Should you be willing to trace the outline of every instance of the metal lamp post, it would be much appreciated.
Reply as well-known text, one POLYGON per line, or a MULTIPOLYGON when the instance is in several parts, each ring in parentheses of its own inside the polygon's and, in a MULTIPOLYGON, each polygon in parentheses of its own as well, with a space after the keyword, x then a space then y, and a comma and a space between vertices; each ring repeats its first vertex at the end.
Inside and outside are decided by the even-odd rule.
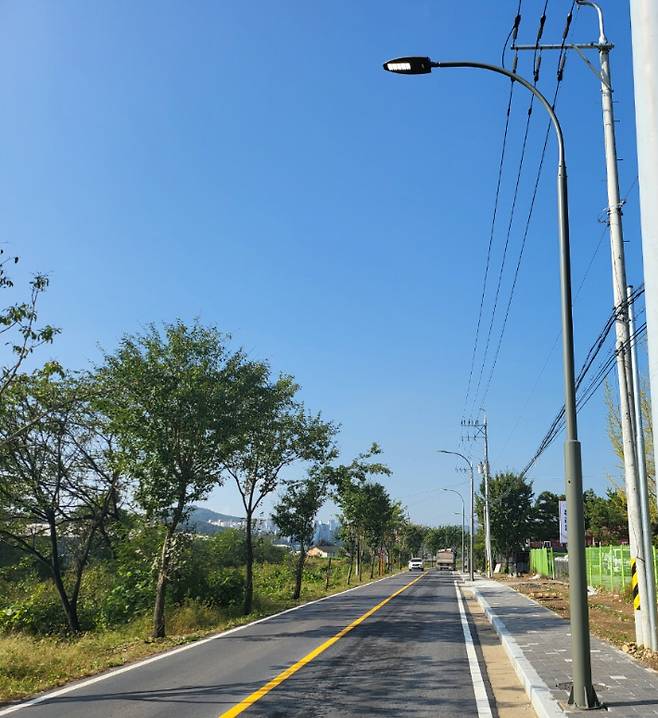
MULTIPOLYGON (((474 471, 472 462, 465 456, 459 452, 444 450, 438 450, 439 453, 455 455, 459 457, 466 462, 469 468, 470 480, 470 523, 469 546, 469 558, 468 562, 469 570, 469 577, 472 582, 474 579, 473 551, 474 521, 474 471)), ((463 556, 463 545, 462 547, 462 558, 463 556)))
POLYGON ((461 501, 462 506, 461 515, 461 555, 462 573, 466 572, 465 571, 464 554, 464 526, 465 506, 463 496, 457 490, 442 487, 443 491, 454 493, 458 495, 461 501))
POLYGON ((573 681, 569 702, 580 708, 596 708, 600 705, 592 684, 586 572, 581 450, 577 434, 576 393, 574 367, 573 327, 567 181, 564 140, 561 126, 552 106, 543 94, 526 79, 500 66, 470 61, 434 61, 427 57, 402 57, 384 63, 384 69, 393 73, 410 75, 425 74, 440 68, 471 68, 484 70, 508 77, 532 92, 548 113, 555 131, 558 147, 557 185, 560 263, 561 307, 566 434, 565 445, 565 470, 569 543, 570 623, 572 639, 572 659, 573 681))

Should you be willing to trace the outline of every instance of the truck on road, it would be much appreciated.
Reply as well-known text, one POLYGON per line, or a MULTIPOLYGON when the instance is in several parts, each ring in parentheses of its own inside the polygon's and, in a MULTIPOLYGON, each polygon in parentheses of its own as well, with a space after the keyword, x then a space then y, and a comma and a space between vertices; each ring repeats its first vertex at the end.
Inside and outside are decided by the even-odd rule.
POLYGON ((436 567, 440 570, 444 570, 455 571, 455 551, 450 548, 437 551, 436 558, 436 567))

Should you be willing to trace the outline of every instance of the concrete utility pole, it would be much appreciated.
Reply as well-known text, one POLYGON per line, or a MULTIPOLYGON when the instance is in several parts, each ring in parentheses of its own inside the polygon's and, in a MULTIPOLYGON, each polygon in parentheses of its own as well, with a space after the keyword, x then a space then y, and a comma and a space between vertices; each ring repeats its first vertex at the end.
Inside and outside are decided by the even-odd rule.
POLYGON ((646 466, 646 453, 645 448, 638 361, 637 356, 637 340, 635 336, 635 327, 633 305, 631 299, 633 289, 630 285, 627 289, 629 320, 629 328, 631 337, 630 354, 632 372, 634 403, 634 426, 636 442, 636 453, 638 461, 638 480, 643 531, 644 547, 646 562, 647 603, 646 607, 650 628, 649 642, 647 645, 655 652, 658 648, 656 602, 656 589, 649 501, 649 496, 646 466))
POLYGON ((651 630, 649 620, 645 555, 640 502, 637 481, 638 476, 633 425, 634 399, 630 355, 630 337, 628 311, 626 296, 626 275, 619 188, 612 83, 609 60, 610 45, 605 35, 602 11, 597 4, 588 0, 577 0, 578 4, 594 8, 598 14, 599 26, 599 52, 601 75, 601 91, 607 178, 608 214, 610 233, 614 306, 617 316, 616 324, 617 368, 620 396, 620 413, 625 473, 625 481, 628 511, 629 540, 632 558, 636 557, 641 610, 635 612, 637 645, 651 645, 651 630))
POLYGON ((472 440, 482 437, 484 442, 484 460, 478 466, 479 473, 483 474, 484 480, 484 509, 483 516, 484 520, 485 542, 485 552, 486 574, 490 579, 493 573, 490 522, 489 487, 489 460, 488 437, 488 423, 486 413, 485 413, 483 422, 477 420, 462 420, 461 425, 473 431, 473 436, 467 436, 467 440, 472 440))
MULTIPOLYGON (((645 281, 645 300, 647 324, 649 371, 653 426, 658 428, 658 204, 657 200, 658 194, 658 2, 654 0, 630 0, 637 147, 642 240, 645 281)), ((654 461, 658 455, 658 445, 654 442, 654 461)))
POLYGON ((485 413, 483 426, 484 448, 484 456, 483 469, 485 488, 485 541, 487 561, 487 574, 490 579, 493 574, 493 561, 491 541, 490 514, 489 491, 489 460, 488 437, 488 426, 487 417, 485 413))
POLYGON ((606 38, 602 11, 598 4, 589 0, 577 0, 578 5, 591 7, 597 12, 599 28, 599 38, 597 43, 579 43, 555 45, 513 45, 513 50, 576 50, 586 64, 600 78, 603 119, 608 201, 607 213, 610 231, 612 266, 613 298, 616 316, 616 355, 620 400, 620 417, 623 451, 625 483, 628 511, 628 522, 631 559, 636 561, 640 606, 635 612, 636 644, 651 646, 651 627, 648 612, 648 585, 646 575, 645 544, 639 495, 636 446, 634 431, 634 409, 633 386, 630 356, 630 339, 628 309, 626 298, 626 275, 618 175, 612 83, 610 69, 609 54, 613 46, 606 38), (599 50, 600 68, 598 72, 584 55, 583 50, 599 50))

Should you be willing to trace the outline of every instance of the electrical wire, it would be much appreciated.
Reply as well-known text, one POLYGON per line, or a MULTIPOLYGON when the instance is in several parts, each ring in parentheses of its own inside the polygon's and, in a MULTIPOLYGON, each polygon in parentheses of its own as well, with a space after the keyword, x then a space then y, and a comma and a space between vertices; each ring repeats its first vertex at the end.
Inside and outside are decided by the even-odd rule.
MULTIPOLYGON (((467 383, 466 395, 462 412, 464 414, 469 403, 474 369, 484 308, 494 235, 499 203, 503 171, 506 152, 515 81, 511 80, 505 115, 505 121, 501 146, 493 210, 489 235, 478 315, 467 383)), ((503 62, 505 51, 510 39, 518 29, 518 23, 520 23, 521 4, 520 0, 514 24, 506 40, 503 50, 503 62)))
MULTIPOLYGON (((478 403, 485 403, 493 378, 500 352, 512 304, 529 231, 543 169, 548 142, 551 135, 551 120, 548 121, 530 203, 518 256, 514 272, 513 279, 497 344, 488 377, 482 397, 478 403)), ((556 84, 551 105, 553 109, 555 108, 564 74, 564 68, 567 56, 565 46, 572 24, 575 0, 572 0, 572 4, 566 18, 557 65, 556 84)), ((530 117, 532 109, 533 94, 527 119, 521 157, 508 228, 507 243, 510 236, 524 156, 530 117)), ((539 67, 536 52, 533 64, 535 69, 534 80, 535 86, 539 78, 539 67)), ((493 324, 493 314, 490 328, 493 324)), ((540 32, 544 27, 540 25, 540 32)))
MULTIPOLYGON (((544 373, 549 364, 561 336, 561 330, 558 330, 551 346, 541 367, 526 399, 503 446, 504 449, 509 443, 523 417, 525 411, 532 399, 544 373)), ((601 248, 603 240, 608 232, 608 224, 606 224, 601 233, 591 255, 585 270, 574 295, 573 305, 575 306, 596 258, 601 248)), ((636 175, 633 181, 627 190, 622 200, 622 206, 626 204, 631 194, 637 185, 638 181, 638 175, 636 175)))
MULTIPOLYGON (((640 338, 646 331, 646 321, 634 331, 627 341, 615 348, 607 355, 576 400, 576 411, 582 409, 590 400, 615 365, 619 353, 626 350, 630 344, 640 338)), ((619 309, 614 309, 591 347, 579 372, 576 382, 576 391, 579 391, 586 377, 615 323, 626 310, 627 306, 636 301, 644 292, 644 285, 640 285, 619 309)), ((562 405, 532 458, 526 465, 520 475, 525 475, 557 437, 564 428, 565 407, 562 405)), ((643 314, 644 310, 638 313, 638 317, 643 314)))

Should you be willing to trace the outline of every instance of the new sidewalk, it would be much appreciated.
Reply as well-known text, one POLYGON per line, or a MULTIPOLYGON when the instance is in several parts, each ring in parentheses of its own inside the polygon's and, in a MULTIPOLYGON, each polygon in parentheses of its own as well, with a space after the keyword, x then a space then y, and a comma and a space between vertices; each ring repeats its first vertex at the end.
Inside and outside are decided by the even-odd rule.
MULTIPOLYGON (((462 585, 465 590, 471 590, 484 609, 498 634, 540 718, 563 716, 568 696, 567 687, 571 680, 570 635, 568 622, 551 611, 502 583, 488 580, 476 580, 473 584, 466 580, 462 585)), ((631 718, 658 716, 658 673, 644 667, 619 650, 592 636, 592 677, 599 698, 607 708, 607 714, 619 718, 631 718)))

